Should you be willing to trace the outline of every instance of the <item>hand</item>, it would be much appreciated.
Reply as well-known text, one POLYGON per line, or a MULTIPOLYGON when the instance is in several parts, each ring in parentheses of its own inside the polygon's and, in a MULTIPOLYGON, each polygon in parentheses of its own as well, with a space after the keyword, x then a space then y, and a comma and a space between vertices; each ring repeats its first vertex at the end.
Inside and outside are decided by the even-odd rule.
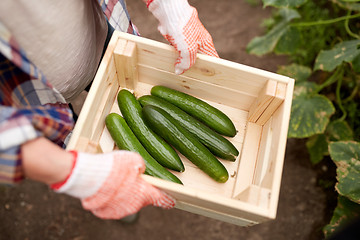
POLYGON ((90 154, 77 152, 73 152, 75 161, 70 175, 61 183, 51 185, 51 187, 60 193, 64 193, 81 199, 82 205, 85 209, 90 211, 98 217, 105 219, 119 219, 137 212, 142 208, 150 204, 167 209, 174 207, 176 201, 155 187, 146 182, 141 177, 141 173, 145 172, 145 165, 143 160, 139 154, 127 151, 114 151, 114 152, 103 154, 90 154))
POLYGON ((215 49, 211 35, 209 33, 202 24, 198 17, 197 11, 194 7, 190 6, 187 0, 148 0, 147 5, 150 12, 158 19, 159 23, 158 29, 165 39, 173 45, 178 52, 179 56, 175 64, 175 74, 181 74, 190 68, 195 63, 197 51, 211 56, 219 57, 215 49))

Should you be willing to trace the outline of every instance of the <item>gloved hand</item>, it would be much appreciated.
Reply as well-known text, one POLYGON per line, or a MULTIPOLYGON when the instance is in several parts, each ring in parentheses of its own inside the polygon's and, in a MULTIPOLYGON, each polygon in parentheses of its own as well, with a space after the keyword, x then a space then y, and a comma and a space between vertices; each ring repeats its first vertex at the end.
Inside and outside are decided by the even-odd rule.
POLYGON ((143 160, 139 154, 128 151, 116 151, 104 154, 92 154, 77 152, 73 151, 75 162, 74 160, 73 168, 70 174, 63 182, 51 185, 52 189, 59 193, 64 193, 77 198, 81 199, 83 208, 90 211, 98 217, 105 219, 119 219, 137 212, 142 208, 150 204, 167 209, 174 207, 175 203, 174 199, 148 183, 141 178, 140 174, 145 171, 145 165, 143 160))
POLYGON ((165 39, 172 44, 179 53, 179 56, 175 64, 175 74, 181 74, 190 68, 195 63, 197 51, 212 56, 219 57, 215 49, 213 42, 212 37, 199 20, 197 11, 194 7, 190 6, 187 0, 148 0, 147 5, 149 10, 159 21, 158 29, 165 39))

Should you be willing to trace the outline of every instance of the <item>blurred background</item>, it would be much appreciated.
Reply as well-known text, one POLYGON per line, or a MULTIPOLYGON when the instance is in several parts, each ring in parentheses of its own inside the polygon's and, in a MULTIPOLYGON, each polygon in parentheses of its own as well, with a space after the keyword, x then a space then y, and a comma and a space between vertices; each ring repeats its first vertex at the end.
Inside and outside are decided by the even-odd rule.
MULTIPOLYGON (((204 239, 208 240, 223 239, 270 240, 323 239, 322 229, 330 220, 334 207, 333 189, 325 189, 317 183, 319 178, 326 179, 334 176, 335 170, 324 163, 314 166, 310 163, 304 140, 298 139, 289 139, 287 145, 277 218, 272 221, 249 227, 241 227, 176 209, 164 210, 153 207, 147 207, 140 211, 139 219, 131 225, 119 221, 101 220, 82 209, 80 202, 65 195, 56 194, 49 190, 47 186, 30 181, 26 181, 14 188, 0 187, 0 239, 72 239, 76 240, 89 239, 162 239, 204 239)), ((224 1, 210 0, 189 0, 190 4, 197 8, 200 19, 212 36, 216 48, 221 58, 273 72, 277 72, 278 66, 288 63, 286 57, 271 54, 261 57, 250 55, 246 52, 246 46, 255 37, 264 33, 261 23, 271 15, 271 9, 263 8, 262 4, 252 4, 248 1, 242 0, 228 0, 224 1)), ((157 20, 149 13, 142 0, 127 0, 128 9, 133 22, 137 27, 143 37, 166 42, 157 30, 157 20)), ((85 94, 76 101, 76 109, 80 112, 85 94)))

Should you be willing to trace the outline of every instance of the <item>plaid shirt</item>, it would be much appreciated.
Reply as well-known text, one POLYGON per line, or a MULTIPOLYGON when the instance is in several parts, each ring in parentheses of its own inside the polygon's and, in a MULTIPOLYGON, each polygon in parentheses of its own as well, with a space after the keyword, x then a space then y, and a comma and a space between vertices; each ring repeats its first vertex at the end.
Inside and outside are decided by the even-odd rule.
MULTIPOLYGON (((43 136, 49 139, 58 145, 63 146, 63 141, 72 129, 74 124, 71 111, 60 93, 52 87, 40 70, 27 58, 26 54, 20 47, 12 35, 0 21, 0 183, 9 184, 13 184, 19 182, 24 178, 21 164, 20 149, 21 144, 38 137, 43 136)), ((130 33, 138 35, 137 31, 131 23, 130 18, 125 5, 124 0, 98 0, 105 15, 111 26, 116 30, 130 33)))

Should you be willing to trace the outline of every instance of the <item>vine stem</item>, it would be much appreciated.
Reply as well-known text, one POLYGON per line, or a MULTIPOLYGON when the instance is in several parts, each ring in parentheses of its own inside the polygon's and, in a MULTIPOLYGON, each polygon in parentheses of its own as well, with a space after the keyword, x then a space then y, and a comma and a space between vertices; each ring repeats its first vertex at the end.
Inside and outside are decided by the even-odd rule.
MULTIPOLYGON (((343 75, 344 71, 341 71, 341 74, 338 80, 336 88, 336 100, 339 107, 343 114, 341 118, 338 120, 343 121, 344 121, 347 115, 347 113, 344 107, 343 107, 341 98, 340 93, 342 83, 343 75)), ((344 69, 342 68, 341 68, 342 70, 344 69)))
POLYGON ((313 26, 317 25, 330 24, 338 22, 345 20, 351 19, 355 18, 360 17, 360 13, 357 14, 349 16, 344 16, 332 19, 326 20, 320 20, 312 22, 303 22, 290 24, 290 26, 299 27, 304 27, 313 26))
POLYGON ((350 95, 351 96, 348 96, 345 100, 344 98, 343 102, 346 103, 354 99, 354 98, 358 92, 359 88, 358 84, 353 90, 350 95))
POLYGON ((315 93, 319 93, 321 90, 330 85, 334 83, 338 80, 338 76, 340 75, 342 68, 343 67, 338 67, 334 73, 323 83, 316 89, 315 93))
MULTIPOLYGON (((349 19, 348 17, 345 21, 344 26, 345 24, 345 28, 348 34, 353 37, 357 39, 360 39, 360 36, 352 32, 349 26, 349 19)), ((348 11, 347 17, 348 16, 350 16, 351 12, 352 11, 348 11)))

